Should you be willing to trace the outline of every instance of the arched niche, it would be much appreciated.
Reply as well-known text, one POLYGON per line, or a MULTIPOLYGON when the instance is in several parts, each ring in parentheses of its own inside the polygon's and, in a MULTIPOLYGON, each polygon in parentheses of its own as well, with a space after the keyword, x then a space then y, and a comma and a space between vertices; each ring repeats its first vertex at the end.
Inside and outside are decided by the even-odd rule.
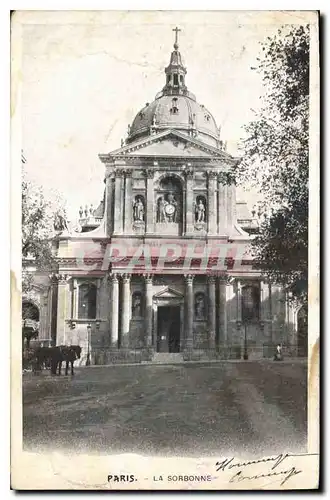
POLYGON ((141 223, 141 224, 145 222, 145 211, 146 207, 145 200, 144 196, 141 194, 136 194, 133 200, 133 204, 132 208, 133 212, 133 222, 136 223, 141 223))
POLYGON ((141 292, 137 291, 132 294, 131 309, 132 315, 132 319, 141 319, 143 316, 143 296, 141 292))
POLYGON ((207 200, 205 195, 197 195, 195 199, 194 206, 194 211, 195 223, 198 224, 206 224, 207 218, 207 200))
POLYGON ((182 180, 177 176, 173 174, 168 174, 161 177, 155 190, 156 219, 156 223, 163 225, 181 227, 183 218, 183 191, 182 180))
POLYGON ((207 316, 207 308, 206 295, 202 292, 198 292, 195 294, 194 301, 194 319, 197 321, 205 321, 207 316))

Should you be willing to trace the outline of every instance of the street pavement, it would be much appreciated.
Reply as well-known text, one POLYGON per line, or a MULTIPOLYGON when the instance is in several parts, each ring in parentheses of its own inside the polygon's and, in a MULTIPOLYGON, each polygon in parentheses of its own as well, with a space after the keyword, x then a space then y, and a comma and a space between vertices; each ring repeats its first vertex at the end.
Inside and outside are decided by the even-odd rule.
POLYGON ((307 428, 307 364, 300 362, 273 362, 268 361, 226 362, 198 364, 83 367, 76 369, 74 377, 69 376, 53 377, 45 373, 38 376, 23 374, 23 442, 25 450, 60 450, 95 453, 138 453, 146 455, 207 456, 243 452, 245 456, 289 451, 306 452, 307 428))

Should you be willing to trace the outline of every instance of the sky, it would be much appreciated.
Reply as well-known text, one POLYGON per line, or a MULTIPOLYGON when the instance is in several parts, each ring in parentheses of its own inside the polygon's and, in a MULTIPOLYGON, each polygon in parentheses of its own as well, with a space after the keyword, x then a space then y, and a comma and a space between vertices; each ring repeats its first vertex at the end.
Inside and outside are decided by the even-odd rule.
MULTIPOLYGON (((158 11, 36 12, 25 12, 23 20, 21 73, 22 77, 22 143, 28 176, 50 197, 59 192, 72 222, 78 217, 79 206, 87 204, 97 206, 103 195, 104 167, 97 155, 120 147, 121 138, 125 138, 128 126, 145 103, 153 100, 165 83, 164 69, 169 62, 174 40, 173 28, 177 26, 182 30, 179 35, 179 48, 187 70, 186 82, 188 89, 196 95, 197 101, 210 110, 221 129, 222 139, 228 142, 228 152, 237 155, 237 144, 243 134, 242 126, 254 118, 253 109, 258 109, 263 88, 260 75, 252 69, 260 52, 260 42, 273 35, 282 24, 300 22, 299 14, 226 12, 217 11, 195 12, 158 11)), ((252 207, 254 196, 239 193, 252 207)))

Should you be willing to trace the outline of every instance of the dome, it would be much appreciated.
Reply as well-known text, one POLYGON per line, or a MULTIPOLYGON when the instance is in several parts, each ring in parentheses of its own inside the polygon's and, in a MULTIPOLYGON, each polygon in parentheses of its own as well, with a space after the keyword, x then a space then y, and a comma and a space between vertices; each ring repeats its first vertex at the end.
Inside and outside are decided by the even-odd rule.
POLYGON ((211 113, 206 109, 204 105, 198 103, 194 94, 188 91, 185 83, 186 69, 183 64, 180 52, 178 50, 178 44, 177 35, 179 30, 175 28, 176 36, 174 47, 174 51, 172 52, 169 66, 165 68, 166 82, 162 91, 157 94, 155 99, 151 104, 147 103, 138 113, 128 131, 128 136, 126 142, 130 143, 142 137, 168 129, 175 129, 187 134, 215 147, 220 147, 220 131, 211 113))
POLYGON ((174 93, 170 95, 165 95, 163 94, 155 99, 151 104, 147 103, 143 109, 136 115, 129 132, 128 143, 145 135, 149 135, 152 132, 159 132, 171 128, 176 129, 198 138, 206 143, 217 147, 219 140, 219 130, 211 113, 207 110, 205 106, 198 103, 192 95, 182 95, 174 93))

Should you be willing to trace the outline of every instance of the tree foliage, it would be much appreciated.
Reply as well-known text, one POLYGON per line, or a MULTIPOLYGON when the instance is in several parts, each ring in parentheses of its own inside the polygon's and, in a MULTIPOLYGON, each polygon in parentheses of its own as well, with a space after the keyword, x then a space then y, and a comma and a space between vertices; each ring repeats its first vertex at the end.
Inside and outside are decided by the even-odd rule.
POLYGON ((255 114, 255 119, 244 127, 246 136, 242 143, 242 159, 237 166, 236 179, 238 183, 251 183, 262 195, 263 200, 257 208, 260 221, 260 232, 255 238, 252 244, 256 257, 255 266, 262 270, 265 275, 274 282, 285 285, 295 298, 306 300, 307 292, 308 264, 308 183, 309 121, 309 26, 293 26, 278 30, 276 35, 261 44, 261 54, 257 61, 257 66, 251 69, 260 72, 265 91, 261 99, 261 107, 255 114))
POLYGON ((54 234, 54 218, 60 209, 54 208, 54 204, 50 201, 45 199, 42 189, 29 180, 23 171, 22 190, 22 257, 23 261, 22 280, 22 288, 24 293, 31 289, 33 282, 33 274, 29 269, 29 262, 34 269, 40 271, 51 271, 55 263, 52 251, 52 242, 54 234))

